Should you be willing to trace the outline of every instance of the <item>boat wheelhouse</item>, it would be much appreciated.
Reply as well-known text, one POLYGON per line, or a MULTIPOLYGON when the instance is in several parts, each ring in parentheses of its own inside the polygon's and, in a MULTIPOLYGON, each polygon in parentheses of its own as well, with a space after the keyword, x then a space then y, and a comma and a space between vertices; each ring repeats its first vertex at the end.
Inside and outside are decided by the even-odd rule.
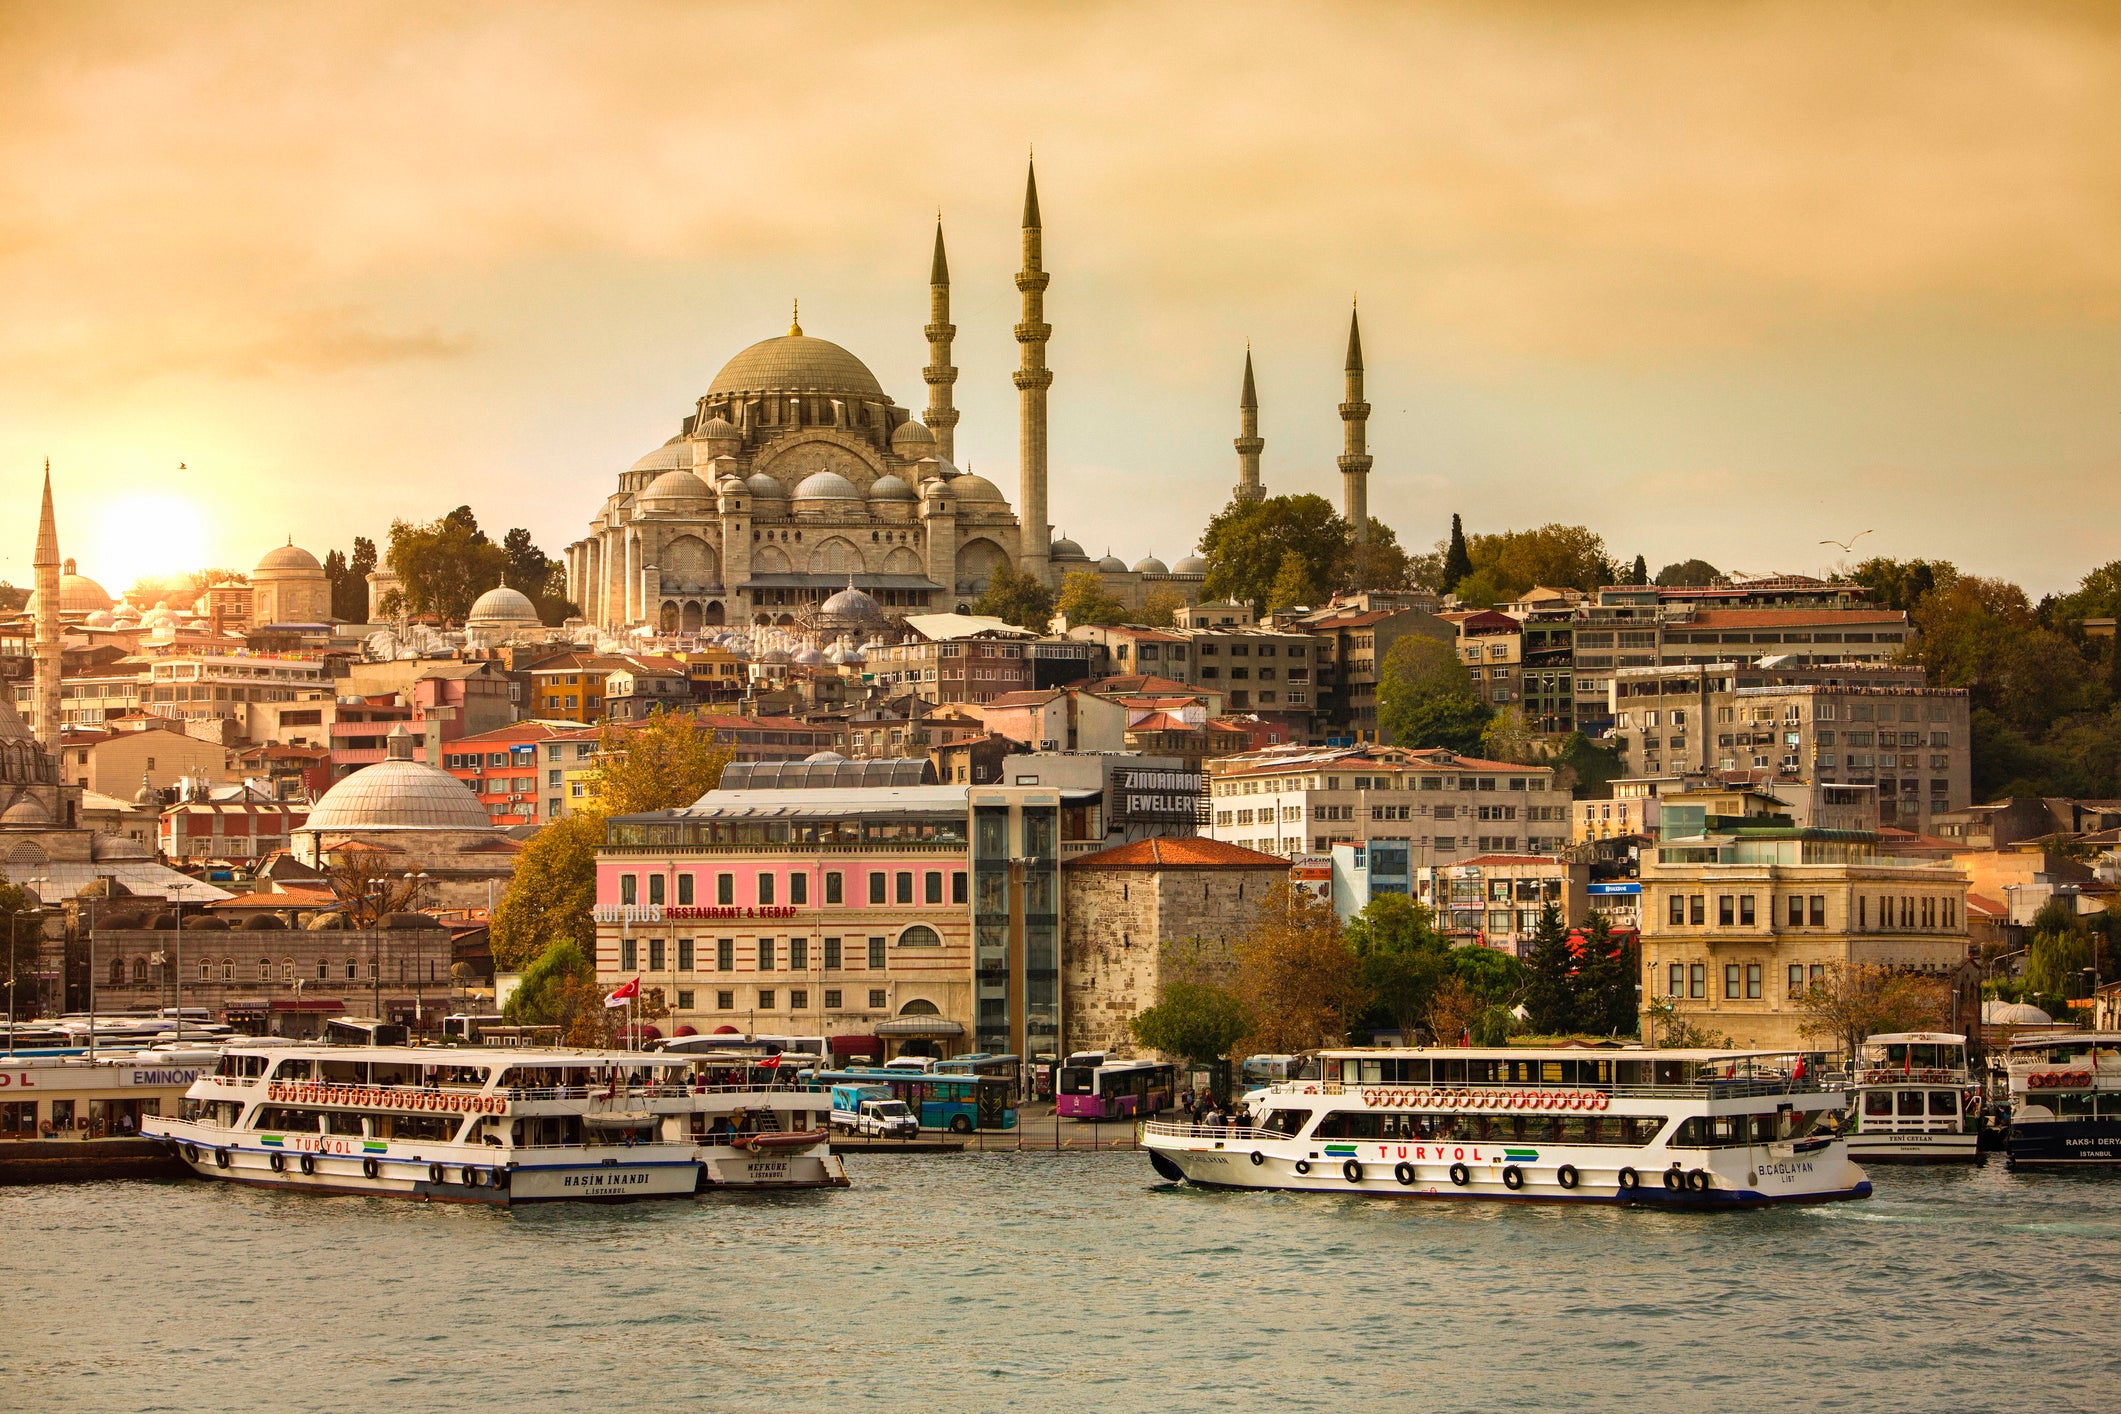
POLYGON ((1523 1048, 1424 1048, 1322 1052, 1300 1077, 1250 1092, 1229 1128, 1154 1121, 1142 1125, 1143 1141, 1159 1174, 1205 1186, 1315 1191, 1402 1197, 1590 1202, 1718 1208, 1867 1197, 1872 1185, 1825 1122, 1842 1110, 1843 1097, 1822 1087, 1795 1054, 1745 1051, 1523 1048))
POLYGON ((1865 1162, 1970 1162, 1978 1160, 1981 1122, 1981 1086, 1967 1066, 1967 1040, 1962 1034, 1926 1033, 1884 1033, 1865 1038, 1850 1074, 1851 1100, 1843 1128, 1852 1158, 1865 1162))
POLYGON ((2011 1167, 2121 1163, 2121 1032, 2056 1032, 2013 1042, 2004 1054, 2012 1108, 2005 1152, 2011 1167))

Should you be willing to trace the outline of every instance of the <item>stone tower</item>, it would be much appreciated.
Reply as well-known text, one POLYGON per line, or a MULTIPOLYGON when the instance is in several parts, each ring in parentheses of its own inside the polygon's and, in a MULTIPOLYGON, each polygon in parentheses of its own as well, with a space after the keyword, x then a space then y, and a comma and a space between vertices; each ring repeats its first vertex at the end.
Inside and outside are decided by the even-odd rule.
POLYGON ((934 435, 938 456, 945 462, 954 464, 954 429, 961 416, 953 404, 953 386, 959 373, 951 361, 955 326, 950 322, 949 279, 940 214, 936 230, 930 282, 931 302, 930 321, 923 330, 929 346, 929 362, 922 373, 929 390, 929 403, 923 414, 924 423, 934 435))
POLYGON ((61 563, 57 539, 48 459, 46 460, 40 520, 33 560, 34 581, 37 603, 35 616, 34 683, 38 739, 49 748, 56 748, 61 721, 60 692, 62 652, 60 630, 61 588, 61 563))
POLYGON ((1021 571, 1042 582, 1050 580, 1050 526, 1048 517, 1047 392, 1053 379, 1044 358, 1052 327, 1043 321, 1043 296, 1050 278, 1042 269, 1042 233, 1035 181, 1035 167, 1027 167, 1027 184, 1022 219, 1022 267, 1015 279, 1022 297, 1022 316, 1014 331, 1020 347, 1020 368, 1014 375, 1020 410, 1020 475, 1021 571))
POLYGON ((1337 462, 1343 478, 1343 515, 1350 524, 1355 542, 1362 543, 1368 539, 1367 478, 1373 462, 1366 449, 1366 425, 1371 406, 1364 400, 1364 375, 1357 314, 1351 309, 1351 322, 1344 373, 1344 400, 1338 409, 1344 426, 1344 452, 1337 462))
POLYGON ((1247 347, 1240 404, 1240 435, 1234 442, 1239 462, 1239 481, 1233 494, 1237 501, 1250 503, 1262 500, 1264 495, 1260 470, 1260 456, 1265 443, 1258 433, 1258 409, 1251 352, 1247 347))

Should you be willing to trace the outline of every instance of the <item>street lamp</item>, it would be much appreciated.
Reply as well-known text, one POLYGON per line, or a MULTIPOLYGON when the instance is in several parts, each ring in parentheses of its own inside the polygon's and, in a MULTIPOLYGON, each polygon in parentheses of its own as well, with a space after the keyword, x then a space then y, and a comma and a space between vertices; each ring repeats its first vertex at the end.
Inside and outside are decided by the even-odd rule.
MULTIPOLYGON (((431 878, 425 871, 405 873, 403 877, 409 887, 407 901, 408 911, 418 911, 419 894, 431 878)), ((414 962, 415 1006, 415 1024, 424 1024, 424 995, 419 966, 420 959, 416 956, 414 962)))
POLYGON ((173 910, 175 926, 172 953, 173 992, 176 1015, 175 1043, 181 1045, 183 1040, 182 961, 181 947, 183 894, 191 888, 188 882, 168 884, 165 892, 173 910))

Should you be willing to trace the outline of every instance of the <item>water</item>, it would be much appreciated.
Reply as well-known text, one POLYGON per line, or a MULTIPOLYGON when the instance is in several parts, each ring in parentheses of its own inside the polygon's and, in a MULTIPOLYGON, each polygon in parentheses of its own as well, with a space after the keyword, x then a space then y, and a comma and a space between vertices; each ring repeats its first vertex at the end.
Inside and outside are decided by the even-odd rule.
POLYGON ((1759 1410, 1841 1405, 1851 1410, 2112 1409, 2121 1398, 2121 1305, 2106 1293, 2121 1260, 2121 1177, 1885 1168, 1869 1203, 1711 1215, 1217 1193, 1162 1185, 1138 1153, 849 1157, 855 1188, 843 1192, 497 1212, 391 1201, 305 1198, 195 1181, 0 1190, 0 1407, 53 1410, 444 1409, 1174 1409, 1759 1410))

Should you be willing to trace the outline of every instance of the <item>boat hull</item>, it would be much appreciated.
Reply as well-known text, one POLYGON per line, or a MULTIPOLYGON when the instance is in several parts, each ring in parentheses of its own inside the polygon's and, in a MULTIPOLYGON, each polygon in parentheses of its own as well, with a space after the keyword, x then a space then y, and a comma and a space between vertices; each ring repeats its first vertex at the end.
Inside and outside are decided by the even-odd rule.
POLYGON ((1846 1138, 1850 1158, 1863 1163, 1932 1163, 1977 1162, 1980 1156, 1980 1133, 1975 1131, 1964 1133, 1855 1134, 1846 1138))
POLYGON ((1257 1143, 1230 1146, 1149 1135, 1143 1139, 1154 1166, 1164 1177, 1204 1187, 1334 1193, 1384 1198, 1445 1199, 1711 1209, 1828 1202, 1867 1198, 1873 1189, 1869 1179, 1838 1142, 1781 1154, 1766 1150, 1715 1150, 1682 1156, 1654 1151, 1623 1156, 1541 1146, 1535 1151, 1483 1144, 1446 1145, 1363 1142, 1328 1145, 1322 1150, 1257 1143), (1668 1184, 1664 1173, 1677 1157, 1683 1163, 1676 1188, 1668 1184), (1623 1187, 1622 1168, 1632 1169, 1637 1186, 1623 1187))
POLYGON ((843 1160, 822 1143, 810 1150, 739 1149, 723 1146, 699 1149, 698 1190, 729 1189, 758 1190, 790 1190, 849 1187, 843 1160))
POLYGON ((2007 1158, 2013 1167, 2100 1165, 2121 1165, 2121 1119, 2080 1119, 2049 1121, 2014 1121, 2007 1134, 2006 1145, 2007 1158))

